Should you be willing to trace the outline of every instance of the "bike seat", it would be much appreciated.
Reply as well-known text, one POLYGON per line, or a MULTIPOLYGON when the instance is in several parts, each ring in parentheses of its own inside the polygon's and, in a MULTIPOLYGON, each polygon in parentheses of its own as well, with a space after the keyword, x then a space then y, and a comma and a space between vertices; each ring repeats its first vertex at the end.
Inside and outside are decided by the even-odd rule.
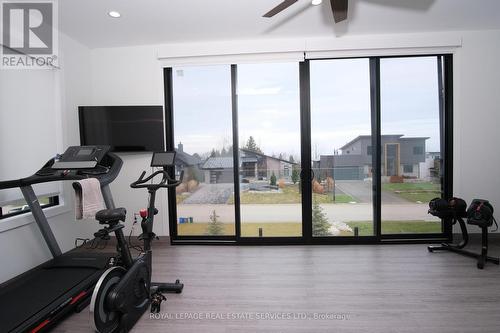
POLYGON ((102 224, 115 221, 125 221, 126 215, 126 209, 124 208, 116 208, 114 209, 107 209, 99 211, 96 213, 95 218, 102 224))

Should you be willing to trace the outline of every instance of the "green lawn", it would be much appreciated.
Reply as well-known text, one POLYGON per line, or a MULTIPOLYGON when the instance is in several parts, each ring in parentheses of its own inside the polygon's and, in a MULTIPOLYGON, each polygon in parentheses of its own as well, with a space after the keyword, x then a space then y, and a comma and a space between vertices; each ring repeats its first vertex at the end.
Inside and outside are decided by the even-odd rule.
MULTIPOLYGON (((434 222, 424 221, 413 220, 415 221, 382 221, 382 234, 391 234, 414 233, 441 233, 441 221, 434 222)), ((373 223, 370 221, 362 221, 358 222, 346 222, 354 231, 354 227, 358 227, 360 236, 369 236, 373 235, 373 223)))
POLYGON ((427 182, 422 183, 383 183, 382 186, 383 191, 391 192, 410 202, 415 202, 419 201, 425 203, 436 197, 441 197, 440 185, 438 184, 427 182))
MULTIPOLYGON (((242 236, 246 237, 259 236, 259 228, 263 228, 263 236, 301 236, 302 230, 300 223, 284 222, 286 223, 242 223, 242 236)), ((192 223, 188 224, 178 224, 178 235, 208 235, 207 231, 208 223, 192 223)), ((235 231, 234 224, 224 224, 224 235, 234 235, 235 231)))
MULTIPOLYGON (((241 223, 243 237, 257 237, 259 233, 259 228, 263 228, 263 236, 302 236, 302 228, 301 223, 291 222, 285 222, 281 223, 241 223)), ((441 222, 415 221, 382 221, 382 234, 417 233, 441 233, 441 222)), ((178 224, 178 235, 207 235, 207 229, 208 223, 193 223, 189 224, 178 224)), ((359 230, 359 236, 373 236, 373 225, 371 221, 358 221, 356 222, 346 222, 353 230, 356 226, 359 230)), ((235 230, 233 224, 224 224, 224 235, 235 235, 235 230)), ((340 236, 353 236, 352 232, 343 232, 340 236)))
MULTIPOLYGON (((280 193, 262 193, 245 191, 247 192, 242 192, 240 196, 241 204, 288 204, 301 203, 301 194, 298 185, 288 185, 283 188, 280 193)), ((334 202, 332 193, 322 194, 313 193, 313 200, 321 204, 328 203, 347 203, 356 200, 349 195, 341 194, 337 194, 334 202)), ((234 197, 232 196, 228 199, 228 204, 234 204, 234 197)))

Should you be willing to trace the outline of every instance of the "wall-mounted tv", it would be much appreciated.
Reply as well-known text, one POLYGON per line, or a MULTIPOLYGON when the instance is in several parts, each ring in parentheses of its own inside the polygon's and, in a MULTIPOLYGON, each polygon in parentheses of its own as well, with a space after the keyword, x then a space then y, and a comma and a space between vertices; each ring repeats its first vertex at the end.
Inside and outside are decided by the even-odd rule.
POLYGON ((165 128, 163 120, 163 106, 147 106, 79 106, 79 113, 80 137, 81 145, 110 145, 113 152, 137 152, 164 151, 164 132, 165 128))

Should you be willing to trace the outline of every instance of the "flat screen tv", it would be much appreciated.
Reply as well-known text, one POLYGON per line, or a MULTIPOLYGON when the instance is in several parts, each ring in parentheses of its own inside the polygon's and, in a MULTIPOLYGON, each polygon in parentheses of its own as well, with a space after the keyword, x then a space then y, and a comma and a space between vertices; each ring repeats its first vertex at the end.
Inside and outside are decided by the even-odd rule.
POLYGON ((163 106, 79 106, 79 115, 80 135, 81 145, 110 145, 113 152, 139 152, 164 151, 164 137, 163 106))

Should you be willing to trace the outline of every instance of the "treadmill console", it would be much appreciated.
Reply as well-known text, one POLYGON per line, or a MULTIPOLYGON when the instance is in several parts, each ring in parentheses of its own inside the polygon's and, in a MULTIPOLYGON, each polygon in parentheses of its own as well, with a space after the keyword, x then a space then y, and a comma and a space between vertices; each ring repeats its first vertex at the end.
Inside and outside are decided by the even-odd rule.
POLYGON ((52 169, 62 169, 66 170, 71 169, 91 169, 96 167, 110 150, 110 146, 70 146, 65 152, 58 160, 56 160, 52 166, 52 169))
POLYGON ((175 165, 174 164, 176 152, 174 151, 169 151, 167 152, 154 152, 152 158, 151 163, 151 167, 163 167, 175 165))

